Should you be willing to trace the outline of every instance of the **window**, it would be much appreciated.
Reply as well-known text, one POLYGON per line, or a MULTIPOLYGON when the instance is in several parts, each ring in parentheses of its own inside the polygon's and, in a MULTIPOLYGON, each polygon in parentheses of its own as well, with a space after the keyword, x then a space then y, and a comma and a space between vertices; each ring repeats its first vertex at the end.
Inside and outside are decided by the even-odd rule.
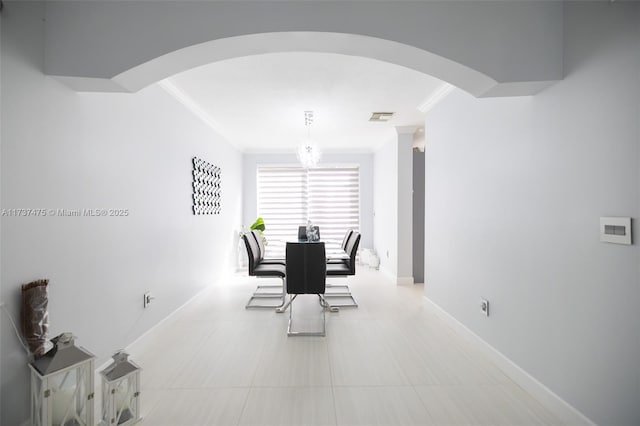
POLYGON ((322 240, 330 240, 341 242, 347 229, 359 230, 360 205, 359 182, 359 166, 324 167, 309 169, 281 166, 259 166, 257 172, 257 188, 258 194, 257 207, 258 215, 264 218, 266 226, 265 235, 272 249, 284 245, 286 241, 296 240, 299 225, 306 225, 308 219, 319 227, 322 240))

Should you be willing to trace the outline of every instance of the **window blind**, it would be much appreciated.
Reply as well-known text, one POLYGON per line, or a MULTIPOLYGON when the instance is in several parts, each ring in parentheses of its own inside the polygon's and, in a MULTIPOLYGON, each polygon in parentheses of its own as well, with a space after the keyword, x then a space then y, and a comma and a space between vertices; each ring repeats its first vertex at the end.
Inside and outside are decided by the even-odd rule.
POLYGON ((359 174, 359 166, 324 167, 309 169, 281 166, 259 166, 257 172, 257 199, 258 215, 264 218, 266 226, 265 235, 271 248, 276 249, 290 241, 296 240, 298 227, 306 224, 308 220, 320 227, 321 240, 341 242, 347 229, 359 230, 360 207, 359 174))

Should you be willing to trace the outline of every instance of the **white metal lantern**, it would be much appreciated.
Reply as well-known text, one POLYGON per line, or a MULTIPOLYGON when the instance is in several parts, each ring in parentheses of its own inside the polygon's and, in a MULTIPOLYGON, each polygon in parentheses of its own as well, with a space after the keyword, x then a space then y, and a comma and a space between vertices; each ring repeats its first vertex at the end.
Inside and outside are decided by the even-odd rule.
POLYGON ((36 426, 94 426, 93 380, 94 364, 94 355, 82 348, 74 346, 74 336, 70 333, 63 333, 50 341, 55 345, 52 349, 43 356, 30 364, 31 372, 31 425, 36 426))
POLYGON ((113 363, 106 368, 100 373, 102 376, 102 421, 101 426, 126 426, 135 424, 141 420, 140 413, 140 367, 128 359, 129 355, 123 351, 118 351, 113 357, 113 363))

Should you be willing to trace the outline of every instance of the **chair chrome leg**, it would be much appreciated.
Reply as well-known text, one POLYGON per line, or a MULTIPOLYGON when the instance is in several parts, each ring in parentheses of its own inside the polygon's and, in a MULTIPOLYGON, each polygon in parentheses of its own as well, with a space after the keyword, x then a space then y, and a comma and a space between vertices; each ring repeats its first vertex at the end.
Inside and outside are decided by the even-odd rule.
POLYGON ((327 300, 325 299, 323 295, 319 294, 318 295, 320 304, 325 310, 327 309, 331 312, 339 312, 339 307, 334 305, 329 304, 327 300))
POLYGON ((284 305, 286 296, 285 287, 285 280, 286 279, 282 278, 282 285, 272 285, 258 286, 253 294, 249 299, 246 305, 245 304, 245 309, 270 309, 277 308, 284 305), (253 299, 272 299, 274 298, 282 299, 280 305, 276 305, 252 304, 253 299), (281 292, 275 293, 267 293, 259 292, 259 288, 281 288, 281 292))
POLYGON ((245 309, 273 309, 278 307, 280 305, 269 304, 271 305, 256 304, 252 304, 252 300, 265 299, 271 299, 278 298, 282 302, 285 296, 281 295, 267 296, 259 295, 255 296, 255 295, 250 297, 245 306, 245 309))
POLYGON ((287 302, 286 299, 286 276, 283 280, 283 291, 282 302, 279 306, 275 307, 275 312, 278 313, 284 313, 287 309, 291 303, 293 299, 290 298, 287 302))
MULTIPOLYGON (((290 308, 289 311, 289 317, 288 321, 287 334, 290 335, 292 334, 291 330, 292 316, 292 308, 290 308)), ((290 295, 289 300, 287 304, 287 306, 290 305, 297 296, 298 295, 290 295)), ((275 310, 278 312, 278 309, 275 310)))
POLYGON ((343 307, 352 307, 356 308, 359 306, 357 302, 351 293, 335 293, 331 294, 325 293, 325 298, 329 299, 332 298, 347 298, 351 299, 352 303, 333 303, 332 306, 343 307))
POLYGON ((293 299, 290 298, 289 300, 285 302, 286 298, 286 296, 283 296, 283 303, 275 308, 276 313, 284 313, 290 305, 293 299))
POLYGON ((326 288, 348 288, 348 285, 344 284, 333 284, 327 283, 326 286, 326 288))
POLYGON ((327 286, 327 288, 345 288, 347 291, 325 292, 324 297, 327 298, 350 298, 353 303, 337 304, 332 304, 332 306, 341 307, 358 307, 358 303, 353 296, 348 285, 344 284, 335 285, 327 286))
MULTIPOLYGON (((323 318, 322 327, 322 331, 318 332, 297 332, 291 331, 293 305, 291 303, 298 296, 293 294, 290 298, 288 305, 292 305, 289 308, 289 318, 287 332, 287 336, 318 336, 322 337, 326 336, 326 310, 323 306, 322 312, 323 318)), ((317 295, 320 297, 322 296, 319 294, 317 295)))
POLYGON ((274 284, 272 285, 259 285, 256 287, 257 289, 266 288, 278 288, 282 286, 278 284, 274 284))

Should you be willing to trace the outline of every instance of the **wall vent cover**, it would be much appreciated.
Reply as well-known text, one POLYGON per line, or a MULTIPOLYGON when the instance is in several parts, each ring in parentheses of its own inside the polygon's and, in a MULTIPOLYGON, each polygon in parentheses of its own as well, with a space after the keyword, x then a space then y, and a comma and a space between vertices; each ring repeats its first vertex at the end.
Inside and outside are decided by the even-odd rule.
POLYGON ((393 117, 394 113, 395 112, 373 112, 369 120, 369 121, 380 122, 384 122, 388 121, 393 117))

